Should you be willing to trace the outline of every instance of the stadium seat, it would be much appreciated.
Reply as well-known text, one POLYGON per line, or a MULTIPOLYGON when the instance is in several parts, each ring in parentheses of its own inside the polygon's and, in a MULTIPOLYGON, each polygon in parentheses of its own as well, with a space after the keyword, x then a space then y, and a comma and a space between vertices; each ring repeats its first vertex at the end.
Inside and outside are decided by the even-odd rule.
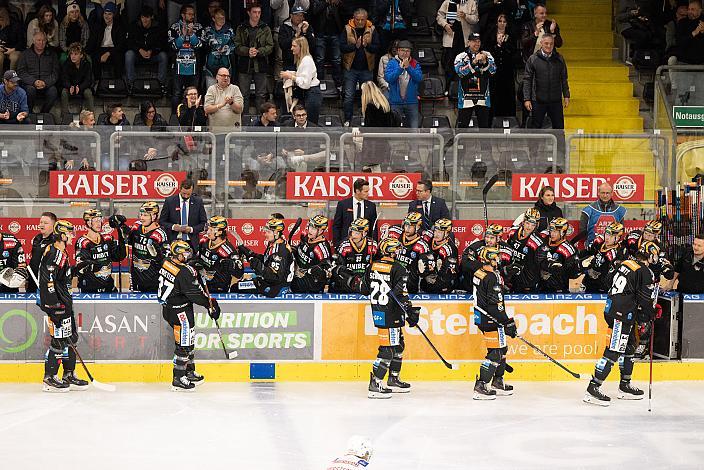
POLYGON ((430 116, 425 116, 422 118, 421 127, 424 128, 440 128, 444 129, 452 127, 450 121, 448 117, 444 115, 432 115, 430 116))
POLYGON ((50 113, 30 113, 28 117, 29 122, 36 125, 45 125, 52 126, 56 124, 54 116, 50 113))
POLYGON ((515 116, 509 116, 505 117, 499 116, 494 116, 492 123, 492 127, 500 129, 513 129, 520 128, 520 124, 515 116))
POLYGON ((318 124, 322 127, 342 127, 342 121, 339 115, 321 115, 318 120, 318 124))

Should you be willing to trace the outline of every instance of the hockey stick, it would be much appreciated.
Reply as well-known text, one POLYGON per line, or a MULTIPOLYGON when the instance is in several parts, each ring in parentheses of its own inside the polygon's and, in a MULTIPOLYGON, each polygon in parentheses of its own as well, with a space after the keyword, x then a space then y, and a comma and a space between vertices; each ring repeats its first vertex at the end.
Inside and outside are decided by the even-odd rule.
POLYGON ((101 390, 109 392, 113 392, 117 389, 114 385, 110 384, 105 384, 98 381, 94 379, 94 378, 88 369, 78 350, 73 341, 69 337, 70 347, 72 348, 80 362, 88 377, 92 385, 101 390))
POLYGON ((496 174, 489 179, 485 185, 482 190, 482 195, 484 215, 485 227, 488 227, 488 216, 487 197, 488 193, 498 180, 500 175, 496 174))
MULTIPOLYGON (((226 359, 234 359, 238 357, 238 352, 234 351, 228 352, 225 344, 223 338, 222 333, 218 324, 217 320, 214 320, 215 325, 218 332, 219 337, 222 349, 225 355, 226 359)), ((207 286, 207 281, 201 278, 201 282, 208 299, 210 312, 213 309, 212 304, 212 298, 210 294, 209 290, 207 286)))
POLYGON ((652 395, 653 373, 653 360, 654 338, 654 328, 655 322, 654 319, 651 323, 651 334, 649 344, 649 356, 650 354, 649 363, 649 378, 648 401, 648 411, 652 413, 652 395))
MULTIPOLYGON (((444 358, 434 345, 420 326, 416 324, 415 326, 421 333, 429 345, 438 357, 447 368, 453 370, 458 370, 459 366, 455 364, 451 364, 446 360, 444 358)), ((395 293, 390 289, 389 293, 394 300, 399 306, 407 317, 408 315, 407 311, 405 307, 398 299, 395 293)))
POLYGON ((290 246, 294 236, 299 229, 302 223, 302 218, 298 217, 292 228, 289 233, 288 238, 288 243, 290 246))

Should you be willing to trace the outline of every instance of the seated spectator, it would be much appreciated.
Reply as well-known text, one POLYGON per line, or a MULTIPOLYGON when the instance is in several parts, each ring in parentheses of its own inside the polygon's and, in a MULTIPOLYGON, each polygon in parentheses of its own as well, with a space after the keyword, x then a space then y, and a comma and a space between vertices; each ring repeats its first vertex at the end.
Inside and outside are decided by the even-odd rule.
POLYGON ((69 48, 69 58, 61 66, 62 87, 61 98, 62 109, 64 114, 69 114, 69 98, 74 97, 82 97, 84 101, 83 109, 91 110, 94 109, 94 103, 92 89, 92 81, 91 64, 85 57, 80 43, 73 43, 69 48))
POLYGON ((257 109, 261 107, 267 99, 268 88, 267 75, 270 70, 269 57, 273 52, 274 48, 272 32, 268 25, 261 20, 262 14, 262 7, 257 4, 252 4, 247 8, 248 20, 237 27, 235 38, 235 51, 238 57, 237 67, 239 76, 239 89, 244 90, 243 97, 243 107, 245 115, 249 113, 250 105, 250 84, 254 79, 254 91, 257 109))
POLYGON ((306 108, 302 104, 298 104, 293 107, 292 114, 294 119, 287 124, 287 127, 300 128, 304 129, 313 127, 314 128, 320 127, 317 123, 308 121, 308 116, 306 108))
POLYGON ((361 107, 362 113, 364 120, 364 127, 371 128, 399 127, 400 123, 398 117, 392 110, 389 102, 373 81, 368 81, 362 84, 361 107))
POLYGON ((94 111, 85 109, 80 111, 78 121, 73 121, 70 125, 70 127, 87 130, 94 128, 96 124, 96 120, 94 111))
POLYGON ((113 70, 113 76, 121 76, 122 74, 124 55, 124 48, 126 40, 126 32, 122 24, 118 19, 117 14, 117 8, 114 2, 108 2, 103 9, 102 20, 97 22, 92 29, 87 47, 87 51, 90 55, 92 63, 95 79, 99 80, 102 76, 103 69, 108 65, 112 66, 113 70))
POLYGON ((388 52, 381 57, 379 61, 377 76, 377 85, 385 96, 388 98, 389 89, 389 85, 384 76, 388 62, 392 59, 397 56, 397 51, 400 40, 393 40, 390 45, 388 52))
POLYGON ((323 81, 325 72, 324 65, 326 60, 332 64, 332 77, 337 88, 340 89, 342 85, 342 78, 340 40, 340 34, 344 27, 344 21, 343 6, 341 0, 326 0, 324 1, 314 1, 311 6, 309 13, 310 20, 316 34, 316 42, 314 55, 319 79, 323 81))
POLYGON ((206 76, 206 87, 210 87, 216 83, 216 76, 218 69, 225 67, 229 70, 230 75, 234 74, 235 70, 231 61, 231 55, 234 51, 234 31, 230 24, 226 22, 225 12, 222 8, 218 8, 213 13, 213 24, 205 28, 205 41, 209 50, 206 60, 205 70, 206 76))
POLYGON ((490 80, 497 70, 491 53, 481 49, 481 39, 479 33, 471 33, 467 49, 455 58, 454 67, 459 78, 458 95, 458 114, 455 128, 469 128, 473 114, 476 114, 479 128, 491 128, 490 113, 490 80))
POLYGON ((0 87, 0 125, 5 124, 12 124, 25 123, 29 112, 26 93, 18 84, 20 78, 14 70, 8 70, 3 75, 3 83, 0 87))
POLYGON ((101 126, 129 126, 130 124, 123 111, 121 103, 116 103, 108 105, 107 112, 100 117, 97 124, 101 126))
POLYGON ((539 50, 541 46, 541 39, 543 35, 548 34, 554 37, 554 48, 562 47, 563 43, 559 26, 555 21, 547 18, 547 10, 544 5, 538 4, 534 8, 534 19, 523 24, 521 37, 522 53, 524 61, 527 61, 529 57, 539 50))
POLYGON ((69 45, 78 42, 85 50, 90 36, 90 29, 88 23, 82 15, 79 6, 75 0, 69 0, 66 4, 67 11, 66 15, 60 23, 58 39, 60 48, 62 52, 61 61, 65 60, 67 57, 69 45))
POLYGON ((9 69, 15 70, 21 51, 25 49, 25 43, 24 30, 23 26, 12 20, 9 11, 5 8, 0 8, 0 74, 5 70, 5 62, 9 61, 9 69))
POLYGON ((240 128, 244 101, 240 88, 230 83, 231 79, 230 73, 227 68, 222 68, 217 71, 216 77, 217 83, 208 88, 205 98, 204 108, 205 112, 209 119, 210 129, 231 131, 240 128))
POLYGON ((385 74, 386 81, 389 83, 389 101, 392 109, 402 116, 404 126, 410 128, 419 128, 418 87, 422 79, 422 73, 420 64, 414 59, 411 56, 412 45, 410 41, 403 40, 399 43, 398 50, 398 55, 388 62, 385 74))
POLYGON ((408 38, 408 30, 410 26, 412 13, 410 0, 377 0, 373 2, 375 9, 372 13, 376 21, 377 27, 380 34, 380 50, 387 50, 391 42, 396 39, 401 40, 408 38))
POLYGON ((168 31, 168 39, 172 49, 176 54, 176 70, 173 79, 172 107, 174 111, 183 98, 183 91, 185 87, 198 84, 198 72, 197 59, 204 42, 203 29, 200 23, 195 22, 195 9, 190 5, 183 5, 181 9, 181 19, 171 25, 168 31))
POLYGON ((44 32, 47 38, 48 47, 57 51, 60 49, 58 36, 59 34, 59 25, 55 17, 55 10, 49 5, 45 4, 40 7, 35 18, 29 22, 26 33, 26 47, 30 48, 32 45, 34 34, 38 31, 44 32))
POLYGON ((298 37, 293 39, 291 50, 297 67, 295 72, 287 71, 281 72, 281 78, 285 80, 294 80, 296 87, 295 97, 307 107, 309 120, 316 123, 318 122, 320 110, 322 103, 322 94, 320 88, 320 83, 317 77, 317 71, 315 63, 310 53, 308 43, 306 37, 298 37))
MULTIPOLYGON (((656 37, 656 29, 653 20, 653 14, 650 6, 651 2, 647 0, 622 0, 620 3, 620 10, 615 19, 617 32, 621 34, 626 40, 632 43, 631 57, 635 50, 648 48, 652 46, 656 37)), ((631 56, 626 59, 630 60, 631 56)))
POLYGON ((153 102, 149 101, 145 101, 141 103, 139 113, 136 115, 132 126, 143 126, 147 127, 152 131, 161 131, 165 130, 168 124, 163 118, 160 113, 158 113, 153 102))
POLYGON ((315 37, 313 29, 305 18, 306 13, 304 8, 299 5, 295 5, 291 10, 290 18, 285 21, 281 26, 279 31, 278 42, 281 49, 283 70, 295 70, 297 65, 291 47, 294 39, 302 36, 306 38, 310 50, 315 50, 315 37))
POLYGON ((449 87, 449 83, 454 79, 454 59, 464 48, 471 32, 479 32, 479 20, 477 4, 476 0, 444 0, 437 12, 436 19, 437 25, 443 29, 442 45, 443 49, 442 59, 442 63, 446 76, 446 87, 449 87))
POLYGON ((162 94, 166 92, 168 60, 165 32, 155 20, 153 8, 144 5, 137 20, 131 24, 128 30, 126 39, 127 49, 125 53, 125 68, 128 88, 131 92, 136 76, 136 63, 156 63, 158 67, 158 79, 160 83, 162 94))
POLYGON ((265 102, 260 109, 260 115, 252 124, 253 126, 258 127, 276 127, 280 126, 277 120, 278 116, 278 112, 275 105, 269 102, 265 102))
POLYGON ((185 102, 178 105, 176 113, 179 125, 188 129, 191 129, 195 126, 208 126, 208 120, 202 105, 202 97, 195 86, 189 86, 185 91, 185 102))
POLYGON ((45 98, 41 109, 41 113, 49 113, 58 98, 57 84, 60 72, 59 63, 55 53, 46 48, 46 36, 43 32, 39 31, 35 33, 32 47, 23 51, 18 62, 18 68, 17 73, 22 81, 22 85, 27 94, 28 107, 31 114, 37 95, 45 98))

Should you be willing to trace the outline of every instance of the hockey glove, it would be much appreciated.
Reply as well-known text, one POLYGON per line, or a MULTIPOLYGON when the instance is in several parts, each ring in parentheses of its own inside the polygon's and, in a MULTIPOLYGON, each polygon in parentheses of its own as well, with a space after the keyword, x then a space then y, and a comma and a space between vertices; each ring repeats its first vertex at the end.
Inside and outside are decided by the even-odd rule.
POLYGON ((409 326, 414 327, 418 324, 419 319, 420 315, 420 307, 415 307, 411 306, 410 308, 407 308, 407 318, 406 320, 409 326))
POLYGON ((116 214, 113 215, 108 218, 109 226, 114 229, 119 227, 125 224, 127 219, 124 215, 116 214))
POLYGON ((507 279, 508 278, 512 278, 520 276, 522 272, 522 266, 515 264, 511 263, 513 264, 508 265, 505 270, 507 279))
POLYGON ((247 247, 243 245, 238 245, 237 249, 240 255, 244 257, 246 259, 250 258, 253 254, 252 250, 247 247))
POLYGON ((251 268, 257 275, 261 276, 264 270, 264 265, 262 261, 256 257, 251 257, 251 259, 249 259, 249 263, 251 268))
POLYGON ((211 318, 216 321, 219 319, 221 313, 221 309, 216 299, 212 297, 210 299, 210 308, 208 313, 211 318))
POLYGON ((655 304, 655 314, 654 318, 657 319, 663 318, 662 317, 663 311, 662 306, 658 303, 659 304, 655 304))
POLYGON ((510 319, 508 322, 503 325, 504 330, 505 334, 509 336, 510 337, 515 338, 517 334, 517 330, 516 325, 514 319, 510 319))

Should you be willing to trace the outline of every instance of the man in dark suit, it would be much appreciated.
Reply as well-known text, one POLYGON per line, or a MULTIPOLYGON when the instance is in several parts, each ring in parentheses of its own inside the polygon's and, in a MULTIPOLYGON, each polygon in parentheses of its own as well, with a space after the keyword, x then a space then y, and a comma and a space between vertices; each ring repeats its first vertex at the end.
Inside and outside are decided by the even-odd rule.
POLYGON ((369 183, 364 179, 361 178, 354 181, 353 186, 353 196, 349 198, 341 200, 337 205, 333 223, 333 244, 336 246, 347 238, 349 228, 353 220, 360 218, 368 219, 370 227, 373 227, 370 235, 376 240, 377 236, 376 224, 377 214, 376 205, 372 202, 368 200, 369 194, 369 183))
POLYGON ((420 180, 416 186, 416 193, 417 199, 409 203, 408 212, 418 212, 423 216, 422 221, 422 230, 430 229, 436 221, 442 218, 451 219, 448 208, 444 199, 432 195, 432 180, 420 180))
POLYGON ((305 129, 311 127, 319 128, 318 124, 308 120, 308 116, 307 112, 305 108, 302 104, 297 104, 293 109, 292 114, 294 119, 287 124, 286 127, 300 128, 305 129))
POLYGON ((180 189, 178 194, 169 197, 165 199, 159 222, 167 234, 169 242, 178 238, 189 242, 195 253, 198 245, 200 234, 204 229, 207 222, 207 216, 202 199, 198 196, 193 194, 194 184, 192 180, 186 179, 180 183, 180 189))

